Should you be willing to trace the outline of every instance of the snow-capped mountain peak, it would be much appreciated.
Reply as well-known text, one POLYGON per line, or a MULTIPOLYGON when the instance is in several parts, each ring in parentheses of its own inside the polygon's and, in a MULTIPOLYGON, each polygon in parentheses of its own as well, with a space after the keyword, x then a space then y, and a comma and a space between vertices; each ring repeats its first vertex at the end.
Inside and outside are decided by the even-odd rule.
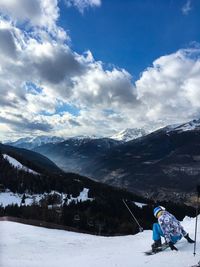
POLYGON ((39 137, 31 138, 30 138, 29 142, 34 143, 38 146, 42 144, 51 143, 55 143, 63 141, 64 139, 60 137, 54 136, 37 136, 39 137))
POLYGON ((168 133, 172 131, 183 132, 196 130, 200 130, 200 119, 196 120, 193 120, 186 123, 180 124, 176 124, 167 126, 167 131, 168 133))
POLYGON ((98 139, 103 137, 96 135, 77 135, 79 136, 74 136, 66 138, 66 140, 71 140, 69 139, 73 140, 77 140, 92 139, 98 139))
POLYGON ((36 137, 31 137, 21 138, 18 140, 14 142, 10 142, 5 144, 11 145, 16 147, 20 147, 28 149, 32 149, 39 146, 50 143, 55 143, 53 144, 64 141, 64 138, 55 136, 38 136, 36 137))
POLYGON ((111 136, 111 138, 117 140, 126 142, 143 136, 147 134, 146 133, 144 129, 136 128, 127 128, 127 129, 115 134, 116 135, 111 136))

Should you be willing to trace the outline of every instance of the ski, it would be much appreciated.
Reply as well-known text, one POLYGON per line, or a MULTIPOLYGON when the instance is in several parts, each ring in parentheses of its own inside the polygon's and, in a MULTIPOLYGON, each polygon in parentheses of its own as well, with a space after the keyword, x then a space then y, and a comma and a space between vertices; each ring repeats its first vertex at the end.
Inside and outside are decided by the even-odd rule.
POLYGON ((168 244, 164 244, 160 247, 159 247, 154 251, 152 251, 152 249, 143 253, 146 253, 144 254, 148 256, 156 254, 163 251, 169 247, 169 245, 168 244))

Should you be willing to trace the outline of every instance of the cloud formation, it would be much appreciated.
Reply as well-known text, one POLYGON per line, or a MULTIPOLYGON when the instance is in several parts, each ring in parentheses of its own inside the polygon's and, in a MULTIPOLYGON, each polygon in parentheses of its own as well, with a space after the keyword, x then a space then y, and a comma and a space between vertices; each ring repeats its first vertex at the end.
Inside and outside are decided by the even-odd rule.
POLYGON ((169 124, 189 120, 200 116, 200 95, 199 91, 200 77, 200 48, 192 48, 190 49, 182 49, 173 54, 167 55, 159 58, 153 62, 153 66, 144 71, 140 79, 136 83, 137 94, 139 98, 146 107, 146 120, 149 121, 159 122, 164 121, 161 123, 169 124))
MULTIPOLYGON (((155 60, 152 65, 143 72, 138 80, 134 84, 131 74, 124 69, 113 67, 106 68, 105 63, 95 60, 90 50, 80 54, 71 49, 68 42, 69 38, 65 30, 58 26, 59 9, 57 0, 29 0, 23 5, 25 0, 2 0, 0 4, 0 64, 0 139, 32 135, 47 134, 67 136, 80 135, 110 135, 125 128, 138 127, 143 127, 148 130, 154 130, 159 127, 174 123, 186 121, 200 116, 200 95, 199 91, 200 77, 200 50, 198 46, 188 49, 182 49, 172 54, 161 57, 155 60)), ((91 5, 100 5, 100 1, 90 1, 91 5)), ((89 2, 80 1, 85 5, 89 2)))
POLYGON ((101 0, 65 0, 66 5, 69 7, 73 6, 78 9, 81 13, 84 13, 84 10, 88 8, 98 7, 101 6, 101 0))
POLYGON ((22 22, 26 21, 30 26, 35 26, 44 27, 52 30, 55 26, 55 24, 59 16, 59 14, 58 1, 56 0, 28 0, 30 1, 24 0, 1 0, 0 3, 0 9, 1 13, 5 16, 6 15, 10 17, 10 19, 16 22, 22 22))
POLYGON ((192 1, 191 0, 187 0, 185 4, 184 4, 182 8, 182 12, 184 15, 188 15, 192 8, 192 2, 191 4, 192 1))
POLYGON ((0 10, 2 14, 10 15, 9 17, 3 16, 0 20, 0 55, 1 59, 0 64, 0 105, 4 108, 0 112, 0 123, 8 126, 13 133, 18 127, 20 134, 27 133, 28 129, 36 133, 52 131, 67 134, 63 129, 68 129, 73 133, 79 134, 81 130, 85 135, 89 127, 83 123, 93 125, 90 129, 94 132, 96 129, 95 121, 97 118, 94 110, 98 110, 99 117, 99 121, 103 122, 104 116, 101 110, 111 106, 118 108, 136 101, 130 74, 124 70, 114 68, 110 70, 104 69, 102 62, 98 62, 93 58, 92 53, 88 51, 81 55, 71 50, 67 42, 67 38, 55 38, 54 33, 62 32, 65 37, 65 31, 56 25, 57 17, 59 13, 58 6, 52 11, 53 4, 58 3, 55 1, 49 3, 50 11, 44 10, 44 2, 37 0, 38 7, 33 10, 33 14, 25 13, 24 9, 32 11, 31 0, 28 7, 23 5, 23 1, 20 2, 15 14, 16 1, 1 1, 0 10), (56 111, 59 106, 72 105, 76 105, 77 109, 81 111, 79 116, 72 115, 67 110, 58 114, 56 111), (46 13, 50 14, 48 25, 54 25, 46 27, 45 16, 46 13), (32 26, 31 31, 21 26, 22 21, 28 26, 32 26), (90 121, 83 118, 83 116, 90 117, 90 121), (30 19, 27 21, 28 15, 30 15, 30 19), (36 18, 40 18, 36 24, 36 18), (87 110, 85 113, 81 110, 87 110))

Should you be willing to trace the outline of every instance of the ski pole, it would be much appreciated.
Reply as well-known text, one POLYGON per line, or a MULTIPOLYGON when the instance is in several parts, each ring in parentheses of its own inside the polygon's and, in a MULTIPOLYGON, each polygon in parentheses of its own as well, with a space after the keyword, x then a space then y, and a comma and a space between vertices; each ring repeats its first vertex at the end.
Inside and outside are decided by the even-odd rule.
POLYGON ((124 199, 122 200, 124 204, 132 216, 132 217, 138 226, 139 227, 139 231, 142 232, 143 230, 143 229, 134 215, 128 206, 124 199))
POLYGON ((199 205, 200 190, 200 186, 198 184, 197 189, 197 198, 196 209, 196 213, 195 228, 195 237, 194 250, 193 254, 195 257, 196 253, 196 248, 197 234, 197 225, 198 219, 199 205))

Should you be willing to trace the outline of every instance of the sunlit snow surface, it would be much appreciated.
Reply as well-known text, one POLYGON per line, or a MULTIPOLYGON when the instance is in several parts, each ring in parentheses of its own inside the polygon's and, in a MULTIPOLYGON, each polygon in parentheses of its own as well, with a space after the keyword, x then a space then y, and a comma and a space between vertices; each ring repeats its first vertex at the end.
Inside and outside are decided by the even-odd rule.
POLYGON ((127 142, 138 138, 143 136, 147 134, 146 133, 144 129, 140 129, 136 128, 130 129, 129 128, 125 130, 120 131, 122 132, 116 133, 116 134, 111 136, 110 138, 115 139, 113 140, 123 141, 127 142))
MULTIPOLYGON (((177 244, 178 252, 172 251, 169 249, 161 253, 151 256, 145 256, 143 252, 149 249, 152 242, 151 239, 152 231, 145 231, 134 236, 108 237, 101 237, 58 230, 54 230, 31 226, 10 222, 0 222, 0 266, 3 267, 76 267, 188 267, 198 262, 200 258, 200 244, 199 239, 197 245, 197 256, 193 257, 193 245, 189 244, 183 239, 177 244)), ((186 218, 183 223, 185 229, 191 233, 191 237, 194 238, 194 229, 195 219, 186 218)), ((197 236, 199 237, 199 232, 197 236)))

